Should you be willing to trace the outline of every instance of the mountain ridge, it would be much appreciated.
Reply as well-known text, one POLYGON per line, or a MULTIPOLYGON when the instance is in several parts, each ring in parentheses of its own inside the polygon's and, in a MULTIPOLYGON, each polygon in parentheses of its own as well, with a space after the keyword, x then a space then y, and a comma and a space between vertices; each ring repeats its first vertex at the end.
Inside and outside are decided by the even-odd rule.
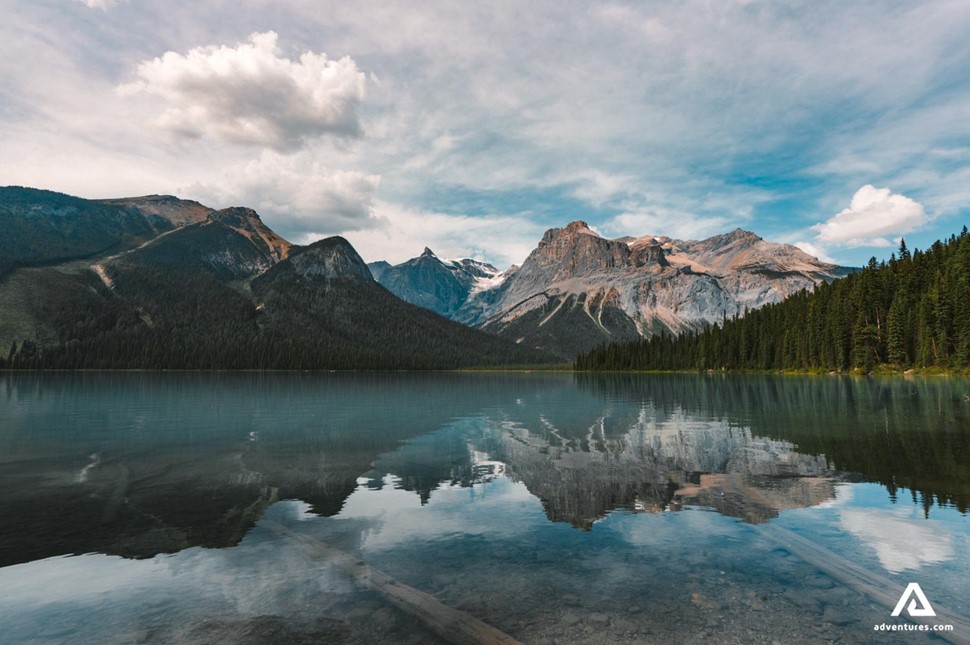
POLYGON ((469 259, 455 260, 441 260, 429 247, 425 247, 420 255, 397 265, 391 265, 385 262, 376 262, 369 265, 374 273, 374 278, 384 287, 407 302, 420 306, 452 319, 470 295, 486 281, 493 279, 501 273, 493 265, 469 259))
MULTIPOLYGON (((262 321, 271 318, 263 303, 254 303, 254 287, 290 270, 289 288, 305 291, 308 279, 316 289, 353 302, 370 297, 384 303, 389 295, 538 354, 569 360, 599 345, 696 330, 782 300, 799 291, 846 275, 847 269, 823 263, 792 246, 770 242, 741 228, 701 240, 680 240, 661 235, 606 239, 581 219, 547 230, 523 263, 503 270, 473 259, 441 259, 428 246, 416 257, 393 266, 386 262, 365 263, 346 239, 328 238, 304 247, 291 244, 268 227, 254 210, 242 206, 218 210, 168 195, 89 200, 37 189, 10 187, 0 189, 0 221, 14 234, 0 245, 0 274, 14 272, 0 287, 0 302, 9 312, 0 317, 0 343, 29 340, 43 346, 72 340, 86 326, 64 317, 70 309, 85 310, 97 326, 153 324, 159 316, 177 327, 179 322, 156 304, 165 298, 193 324, 203 325, 220 317, 204 313, 206 288, 225 302, 229 337, 263 332, 262 321), (314 281, 358 281, 357 293, 314 281), (60 267, 60 276, 41 269, 47 265, 60 267), (186 285, 184 297, 176 291, 177 280, 186 285), (379 283, 381 292, 360 286, 379 283), (131 300, 123 306, 109 297, 131 300)), ((441 324, 412 311, 387 304, 405 319, 443 329, 441 324)), ((373 321, 358 321, 363 338, 368 324, 375 329, 388 321, 376 310, 373 321)), ((308 291, 307 302, 332 313, 337 311, 308 291)), ((290 314, 302 316, 298 302, 282 297, 290 314)), ((195 343, 202 337, 201 329, 191 332, 195 343)))
POLYGON ((436 369, 550 362, 551 356, 452 321, 399 299, 374 281, 369 269, 347 240, 333 236, 306 246, 294 246, 271 230, 252 209, 237 207, 218 210, 164 196, 95 201, 30 188, 0 191, 0 215, 13 222, 34 221, 40 240, 61 244, 63 257, 47 255, 49 266, 38 266, 38 259, 27 254, 7 260, 8 272, 0 281, 0 342, 11 349, 0 356, 0 366, 22 369, 436 369), (88 235, 82 228, 90 223, 98 235, 88 235))
MULTIPOLYGON (((852 270, 821 262, 793 246, 769 242, 754 233, 740 228, 701 240, 678 240, 665 236, 606 238, 593 231, 585 221, 576 220, 563 227, 548 229, 523 264, 494 274, 487 283, 482 282, 456 307, 464 292, 450 291, 451 306, 440 312, 466 324, 553 352, 567 360, 604 342, 633 340, 661 333, 675 334, 698 329, 770 303, 779 302, 800 290, 844 276, 852 270)), ((376 279, 397 295, 420 306, 427 306, 427 292, 420 291, 421 281, 416 280, 406 289, 399 285, 409 279, 407 273, 419 260, 428 263, 433 256, 424 255, 392 267, 382 267, 376 279)))

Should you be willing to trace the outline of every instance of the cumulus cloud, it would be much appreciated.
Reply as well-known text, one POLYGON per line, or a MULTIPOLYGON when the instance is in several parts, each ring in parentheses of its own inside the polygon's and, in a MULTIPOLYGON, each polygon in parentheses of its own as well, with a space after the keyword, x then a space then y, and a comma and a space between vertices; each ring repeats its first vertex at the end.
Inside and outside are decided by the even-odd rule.
POLYGON ((214 207, 250 206, 260 213, 271 227, 285 237, 298 241, 307 235, 324 236, 347 230, 365 229, 378 223, 372 213, 372 203, 380 181, 379 176, 352 170, 331 169, 322 164, 310 152, 285 155, 265 150, 258 158, 242 166, 230 168, 219 180, 195 183, 179 192, 214 207))
POLYGON ((876 188, 871 185, 865 185, 856 192, 849 207, 827 221, 812 227, 818 234, 818 238, 821 242, 838 244, 852 248, 866 246, 888 247, 893 243, 884 236, 899 236, 919 229, 929 221, 922 205, 904 195, 892 193, 889 188, 876 188))
POLYGON ((233 46, 205 46, 192 49, 185 55, 172 51, 152 60, 142 62, 137 69, 138 81, 118 88, 123 96, 144 93, 159 96, 170 105, 156 121, 159 125, 181 136, 192 138, 207 136, 235 143, 267 146, 280 150, 297 149, 308 139, 328 134, 344 137, 360 136, 358 109, 365 95, 366 78, 350 56, 331 61, 324 53, 304 52, 297 61, 281 56, 277 33, 253 33, 247 42, 233 46))

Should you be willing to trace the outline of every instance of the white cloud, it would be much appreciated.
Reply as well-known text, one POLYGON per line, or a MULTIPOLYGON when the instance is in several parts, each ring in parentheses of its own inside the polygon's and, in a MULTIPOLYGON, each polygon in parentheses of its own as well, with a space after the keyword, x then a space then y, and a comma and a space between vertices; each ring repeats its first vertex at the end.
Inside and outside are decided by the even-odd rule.
POLYGON ((206 46, 193 48, 185 55, 170 51, 152 60, 142 62, 137 69, 138 81, 119 87, 120 94, 127 96, 144 92, 159 96, 171 105, 157 121, 158 125, 184 137, 193 138, 207 136, 235 143, 263 145, 282 150, 297 148, 307 140, 325 134, 347 137, 360 135, 358 109, 365 95, 365 76, 350 56, 331 61, 326 55, 306 51, 295 61, 281 56, 277 33, 253 33, 247 42, 234 46, 206 46))
POLYGON ((828 255, 827 251, 823 248, 814 244, 804 241, 799 241, 794 243, 794 246, 823 262, 831 264, 838 264, 837 260, 828 255))
MULTIPOLYGON (((381 223, 368 229, 348 232, 344 235, 367 261, 386 260, 392 263, 397 263, 419 255, 425 246, 429 247, 441 257, 460 258, 468 257, 489 262, 501 269, 523 261, 540 240, 545 229, 521 215, 463 216, 417 210, 377 200, 373 209, 374 215, 381 223)), ((306 243, 319 236, 310 236, 300 241, 306 243)))
MULTIPOLYGON (((934 0, 901 9, 873 0, 850 3, 624 2, 453 3, 442 0, 403 4, 366 0, 326 5, 310 2, 228 4, 209 0, 131 3, 104 14, 98 10, 63 11, 63 1, 23 3, 0 26, 0 166, 7 181, 57 188, 89 196, 166 192, 197 182, 219 185, 222 171, 245 162, 246 146, 212 145, 213 140, 259 144, 281 151, 305 148, 304 140, 367 131, 351 145, 320 146, 318 158, 326 168, 356 169, 381 178, 380 199, 413 209, 457 213, 544 211, 563 205, 559 225, 578 216, 608 231, 608 213, 636 215, 618 234, 655 230, 693 238, 742 225, 764 235, 784 225, 804 227, 819 203, 830 216, 840 211, 846 186, 920 186, 919 198, 940 230, 947 218, 965 220, 968 189, 962 158, 926 153, 959 145, 970 131, 965 115, 970 85, 960 73, 970 60, 970 3, 934 0), (345 83, 343 93, 320 81, 323 93, 347 99, 334 118, 287 112, 306 105, 308 82, 293 70, 307 67, 299 52, 323 52, 336 59, 313 62, 345 83), (756 190, 784 202, 746 219, 734 210, 756 190), (244 38, 271 25, 282 37, 267 47, 244 38), (121 97, 110 90, 131 80, 138 94, 121 97), (727 208, 707 207, 713 195, 731 198, 727 208), (169 130, 143 126, 162 115, 169 130), (699 230, 682 213, 701 218, 699 230), (364 80, 357 67, 377 75, 364 80)), ((841 248, 801 229, 791 240, 806 240, 817 248, 841 248)), ((901 232, 874 236, 888 241, 901 232)))
POLYGON ((105 11, 122 3, 126 3, 130 0, 75 0, 76 2, 80 2, 91 8, 97 8, 105 11))
POLYGON ((897 236, 917 230, 929 222, 922 205, 904 195, 892 193, 889 188, 877 188, 867 184, 858 190, 853 197, 849 207, 827 221, 811 228, 818 232, 819 241, 852 247, 871 246, 883 247, 890 246, 892 242, 884 236, 897 236))
POLYGON ((952 537, 943 524, 934 520, 914 519, 900 515, 888 515, 882 510, 847 509, 840 512, 840 523, 843 529, 851 533, 876 552, 882 566, 892 573, 918 569, 924 565, 946 562, 955 556, 952 537))
POLYGON ((320 236, 371 227, 378 222, 371 212, 373 199, 381 177, 357 171, 328 168, 318 161, 311 150, 286 156, 272 151, 264 151, 258 158, 242 166, 229 168, 221 178, 207 182, 199 182, 185 188, 179 192, 213 207, 246 206, 253 208, 262 215, 267 224, 284 236, 294 240, 310 234, 320 236))

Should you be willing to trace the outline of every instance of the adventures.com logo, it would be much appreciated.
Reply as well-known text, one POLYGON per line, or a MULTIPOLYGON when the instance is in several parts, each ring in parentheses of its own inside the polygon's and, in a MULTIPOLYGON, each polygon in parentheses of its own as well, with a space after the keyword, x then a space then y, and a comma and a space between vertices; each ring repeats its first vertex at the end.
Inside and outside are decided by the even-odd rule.
POLYGON ((904 611, 909 617, 918 621, 917 623, 894 623, 890 624, 884 623, 874 625, 874 630, 883 631, 904 632, 908 631, 917 632, 927 632, 938 631, 949 632, 953 631, 953 624, 932 624, 918 619, 935 618, 937 614, 917 582, 911 582, 905 589, 891 614, 894 617, 899 617, 904 611))

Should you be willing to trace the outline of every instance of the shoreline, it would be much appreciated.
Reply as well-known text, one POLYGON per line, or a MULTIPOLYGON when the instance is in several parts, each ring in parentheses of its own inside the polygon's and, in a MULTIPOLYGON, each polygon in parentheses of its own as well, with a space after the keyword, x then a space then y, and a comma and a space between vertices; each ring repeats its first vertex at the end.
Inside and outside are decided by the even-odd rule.
POLYGON ((559 365, 518 366, 500 367, 495 366, 425 369, 330 369, 326 368, 312 369, 262 369, 180 368, 90 368, 68 369, 26 369, 0 368, 0 374, 85 373, 289 373, 355 373, 366 374, 389 373, 401 374, 410 373, 561 373, 584 374, 643 374, 660 375, 664 374, 723 375, 754 375, 852 377, 880 377, 889 376, 908 377, 915 376, 928 377, 932 376, 970 378, 970 369, 956 370, 944 370, 937 368, 912 368, 905 370, 895 370, 880 368, 867 372, 859 370, 842 371, 834 370, 800 370, 714 369, 630 370, 578 370, 567 364, 559 365))

